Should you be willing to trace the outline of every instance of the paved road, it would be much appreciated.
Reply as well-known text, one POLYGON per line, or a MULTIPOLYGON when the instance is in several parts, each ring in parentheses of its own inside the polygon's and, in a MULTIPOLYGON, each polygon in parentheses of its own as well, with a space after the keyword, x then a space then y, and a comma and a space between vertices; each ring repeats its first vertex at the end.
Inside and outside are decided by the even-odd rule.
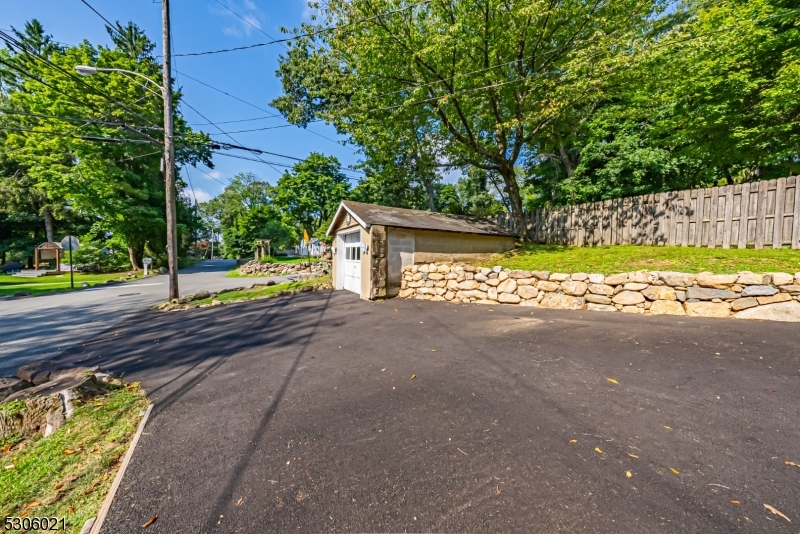
MULTIPOLYGON (((52 357, 71 345, 98 333, 136 312, 167 300, 168 286, 168 276, 161 275, 134 282, 117 285, 99 287, 75 292, 0 301, 0 376, 13 375, 18 367, 28 361, 52 357)), ((214 290, 238 287, 252 283, 262 282, 270 278, 256 279, 226 278, 226 273, 235 266, 235 260, 209 260, 180 271, 179 286, 182 295, 191 294, 201 289, 214 290)), ((285 278, 275 277, 276 282, 285 278)))
POLYGON ((160 515, 147 533, 202 532, 614 532, 747 532, 796 533, 800 519, 800 470, 783 462, 800 463, 800 358, 796 326, 789 324, 541 310, 412 301, 365 302, 348 293, 329 291, 166 315, 148 311, 132 318, 63 357, 108 366, 141 381, 156 405, 102 532, 136 534, 151 516, 160 515), (792 523, 766 511, 767 503, 788 516, 792 523))

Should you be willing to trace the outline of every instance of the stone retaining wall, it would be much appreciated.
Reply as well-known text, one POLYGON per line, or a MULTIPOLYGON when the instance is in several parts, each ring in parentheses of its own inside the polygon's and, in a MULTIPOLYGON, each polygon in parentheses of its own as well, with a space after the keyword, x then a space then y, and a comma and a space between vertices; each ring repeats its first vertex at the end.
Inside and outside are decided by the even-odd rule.
POLYGON ((511 270, 500 267, 488 268, 446 263, 430 263, 404 267, 401 289, 398 297, 450 302, 490 304, 509 304, 544 308, 599 311, 655 315, 681 315, 708 317, 725 317, 800 322, 800 273, 745 273, 719 275, 706 272, 698 274, 662 271, 640 271, 608 275, 580 273, 553 273, 546 271, 511 270))

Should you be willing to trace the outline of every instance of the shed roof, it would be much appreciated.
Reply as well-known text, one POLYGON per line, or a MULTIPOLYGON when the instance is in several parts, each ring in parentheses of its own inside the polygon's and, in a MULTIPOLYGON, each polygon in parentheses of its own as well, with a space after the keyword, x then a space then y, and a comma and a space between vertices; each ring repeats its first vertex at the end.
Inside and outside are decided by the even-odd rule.
POLYGON ((388 207, 351 201, 347 200, 341 203, 326 234, 330 236, 345 213, 349 213, 362 227, 367 228, 373 224, 393 227, 465 233, 486 235, 515 236, 513 232, 487 219, 400 208, 388 207))

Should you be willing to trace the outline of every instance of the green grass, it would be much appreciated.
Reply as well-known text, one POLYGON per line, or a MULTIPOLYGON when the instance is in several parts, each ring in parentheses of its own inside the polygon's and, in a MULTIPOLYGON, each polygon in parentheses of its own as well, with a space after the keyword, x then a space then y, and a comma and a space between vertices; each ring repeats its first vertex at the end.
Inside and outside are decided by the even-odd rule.
POLYGON ((224 303, 247 299, 256 299, 269 297, 274 295, 281 291, 298 289, 307 286, 324 283, 330 280, 330 274, 307 281, 289 282, 263 288, 256 288, 248 290, 233 291, 216 295, 213 299, 209 298, 190 302, 194 305, 210 304, 214 300, 218 300, 224 303))
MULTIPOLYGON (((39 295, 56 291, 70 290, 70 276, 68 272, 63 274, 42 276, 38 278, 28 278, 14 277, 10 275, 0 274, 0 295, 13 295, 20 292, 28 292, 32 295, 39 295)), ((74 280, 76 290, 82 289, 82 283, 87 282, 91 286, 104 283, 108 280, 117 280, 121 277, 126 277, 127 271, 118 273, 96 274, 83 274, 75 273, 74 280)), ((135 279, 140 279, 142 274, 138 274, 135 279)))
POLYGON ((720 274, 736 273, 740 271, 800 273, 800 250, 784 249, 717 249, 686 247, 627 246, 579 247, 530 244, 503 254, 493 256, 480 265, 489 267, 499 265, 512 269, 537 270, 571 273, 579 272, 609 274, 638 270, 664 270, 696 273, 708 271, 720 274))
MULTIPOLYGON (((28 517, 66 517, 67 532, 78 534, 86 520, 97 515, 116 473, 116 469, 127 449, 140 420, 140 413, 146 408, 148 401, 136 382, 78 407, 63 427, 46 439, 40 435, 15 445, 9 450, 0 454, 0 517, 24 515, 28 517)), ((1 410, 9 405, 0 405, 1 410)))

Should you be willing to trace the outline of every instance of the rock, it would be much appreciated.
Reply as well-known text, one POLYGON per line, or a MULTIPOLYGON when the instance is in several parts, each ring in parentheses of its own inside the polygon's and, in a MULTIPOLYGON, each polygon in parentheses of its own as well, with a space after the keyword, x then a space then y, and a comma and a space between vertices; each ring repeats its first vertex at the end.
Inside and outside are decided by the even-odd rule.
POLYGON ((613 286, 618 285, 624 284, 628 282, 628 273, 620 273, 622 274, 617 274, 605 277, 605 284, 613 286))
POLYGON ((429 266, 426 264, 421 264, 423 265, 419 265, 418 268, 417 272, 422 273, 428 273, 429 271, 429 266))
POLYGON ((613 297, 612 302, 616 304, 620 304, 625 306, 634 305, 645 302, 645 297, 641 293, 632 291, 623 291, 613 297))
POLYGON ((556 282, 542 281, 537 282, 537 288, 542 291, 554 292, 560 289, 560 284, 556 282))
POLYGON ((485 299, 475 300, 475 304, 494 305, 498 304, 497 303, 496 301, 485 299))
POLYGON ((498 274, 497 279, 501 281, 501 282, 509 278, 508 273, 507 273, 503 271, 499 273, 498 274))
POLYGON ((686 291, 684 290, 676 290, 676 297, 679 302, 685 302, 686 300, 686 291))
POLYGON ((566 281, 561 283, 561 287, 566 294, 579 297, 584 295, 588 289, 588 285, 586 283, 578 281, 566 281))
POLYGON ((652 301, 656 301, 660 300, 667 301, 677 301, 677 296, 676 292, 671 286, 654 286, 652 285, 642 290, 642 294, 648 299, 652 301))
POLYGON ((466 290, 473 290, 478 288, 480 284, 477 281, 473 280, 467 280, 460 282, 458 285, 459 289, 466 290))
POLYGON ((570 275, 565 273, 551 273, 549 277, 550 282, 551 281, 560 282, 566 281, 570 279, 570 275))
MULTIPOLYGON (((428 279, 430 280, 437 281, 442 280, 444 279, 444 275, 440 273, 436 272, 432 272, 428 274, 428 279)), ((477 274, 475 279, 477 280, 477 276, 483 276, 479 274, 477 274)))
POLYGON ((788 285, 793 283, 794 277, 789 274, 780 272, 772 272, 767 274, 771 275, 772 279, 772 284, 777 286, 788 285))
POLYGON ((667 271, 659 271, 658 274, 659 279, 663 281, 666 285, 674 287, 687 287, 695 284, 696 280, 696 275, 687 273, 667 271))
POLYGON ((469 290, 465 291, 459 291, 456 296, 462 299, 466 298, 468 299, 472 298, 479 299, 486 299, 488 295, 484 292, 477 290, 469 290))
POLYGON ((497 287, 498 294, 514 293, 517 288, 517 284, 514 278, 508 278, 500 283, 497 287))
POLYGON ((486 292, 489 290, 490 286, 485 283, 481 283, 478 289, 481 291, 486 292))
POLYGON ((519 279, 516 279, 518 286, 535 286, 536 282, 536 278, 523 278, 519 279))
POLYGON ((200 300, 205 299, 210 297, 210 292, 205 290, 201 290, 196 292, 192 295, 192 300, 200 300))
POLYGON ((738 274, 725 275, 727 274, 719 275, 708 272, 704 272, 697 275, 696 284, 702 287, 724 289, 731 285, 736 283, 739 277, 738 274))
POLYGON ((481 273, 477 273, 474 278, 474 280, 481 282, 486 282, 484 281, 488 280, 488 276, 485 275, 481 273))
POLYGON ((583 309, 586 301, 581 297, 577 297, 556 293, 548 293, 539 303, 541 308, 558 309, 563 309, 574 310, 583 309))
POLYGON ((515 294, 507 293, 500 293, 498 297, 499 302, 501 303, 514 304, 518 304, 521 300, 520 296, 515 294))
POLYGON ((34 384, 25 380, 23 380, 17 377, 0 377, 0 402, 8 396, 18 391, 32 387, 34 384))
POLYGON ((750 319, 789 322, 800 322, 800 302, 792 301, 758 306, 735 313, 734 317, 740 319, 750 319))
MULTIPOLYGON (((448 280, 446 286, 447 288, 453 290, 458 290, 459 288, 459 284, 460 283, 455 280, 448 280)), ((408 287, 413 287, 410 282, 408 287)))
POLYGON ((590 303, 604 305, 611 305, 613 301, 609 297, 601 295, 593 294, 589 293, 584 296, 587 303, 590 303))
POLYGON ((530 300, 524 300, 520 302, 520 306, 535 307, 539 307, 539 303, 534 299, 530 300))
POLYGON ((644 308, 640 308, 636 306, 623 306, 621 311, 624 313, 635 314, 644 314, 645 311, 644 308))
MULTIPOLYGON (((499 279, 495 278, 489 278, 485 283, 490 286, 497 287, 501 282, 499 279)), ((495 274, 497 273, 492 273, 495 274)))
POLYGON ((438 266, 437 267, 437 272, 443 274, 447 274, 451 272, 451 268, 449 265, 443 264, 438 266))
POLYGON ((614 306, 601 304, 591 303, 586 303, 586 309, 590 311, 611 312, 615 312, 618 310, 614 306))
POLYGON ((588 285, 588 291, 593 294, 609 296, 613 296, 615 291, 613 287, 609 285, 603 284, 595 284, 593 283, 588 285))
POLYGON ((434 301, 445 301, 445 300, 442 296, 438 295, 435 295, 429 300, 434 301))
POLYGON ((493 272, 498 273, 502 271, 502 267, 500 266, 494 266, 492 269, 493 272))
POLYGON ((604 284, 605 282, 605 276, 601 274, 588 274, 588 279, 591 284, 604 284))
POLYGON ((523 299, 534 299, 538 296, 539 290, 535 287, 527 285, 523 286, 517 286, 517 294, 523 299))
POLYGON ((80 534, 88 534, 91 532, 92 528, 94 525, 96 518, 89 518, 84 524, 79 533, 80 534))
POLYGON ((757 299, 753 297, 747 298, 742 298, 734 300, 731 304, 731 309, 734 313, 742 310, 751 308, 759 305, 757 299))
MULTIPOLYGON (((223 302, 219 300, 215 299, 211 302, 212 307, 213 306, 219 306, 223 304, 223 302)), ((413 292, 413 290, 406 290, 404 291, 409 291, 413 292)))
POLYGON ((629 282, 624 284, 623 289, 630 291, 641 291, 649 286, 647 283, 629 282))
POLYGON ((673 315, 684 316, 686 313, 682 305, 675 300, 655 300, 650 307, 649 311, 651 315, 673 315))
POLYGON ((741 294, 742 297, 771 296, 774 295, 780 291, 778 289, 770 285, 752 285, 744 288, 741 294))
POLYGON ((628 273, 628 282, 638 283, 643 284, 649 284, 651 280, 650 279, 650 273, 644 269, 640 271, 632 272, 628 273))
POLYGON ((445 300, 448 301, 452 301, 455 297, 456 294, 451 291, 447 291, 444 295, 445 300))
MULTIPOLYGON (((540 280, 548 280, 550 275, 551 274, 547 271, 532 271, 531 274, 534 277, 540 280)), ((800 273, 798 273, 798 280, 800 280, 800 273)))
POLYGON ((725 302, 718 303, 706 302, 701 301, 699 302, 688 302, 684 304, 684 308, 688 316, 711 317, 715 317, 720 318, 729 316, 731 307, 729 303, 725 302))
POLYGON ((40 385, 64 375, 68 375, 74 372, 80 374, 81 376, 92 373, 97 370, 97 367, 82 367, 69 364, 56 360, 39 360, 22 366, 18 369, 16 377, 37 386, 40 385))
POLYGON ((508 273, 508 274, 510 278, 519 279, 529 278, 533 277, 533 275, 530 271, 522 270, 513 270, 508 273))
POLYGON ((583 282, 587 280, 589 276, 588 274, 584 273, 573 273, 570 278, 574 281, 583 282))
POLYGON ((740 273, 736 283, 742 285, 768 285, 772 283, 771 276, 766 274, 758 274, 750 272, 743 272, 740 273))
POLYGON ((739 294, 731 291, 719 289, 715 289, 703 287, 692 286, 688 288, 686 298, 688 299, 707 300, 711 300, 715 298, 724 299, 732 299, 739 298, 739 294))
POLYGON ((781 285, 779 289, 784 292, 789 293, 793 295, 800 294, 800 284, 793 284, 789 285, 786 285, 782 286, 781 285))
POLYGON ((490 287, 488 291, 487 292, 487 298, 491 300, 497 301, 498 299, 498 292, 496 287, 490 287))
POLYGON ((779 293, 772 296, 756 297, 760 305, 765 305, 789 301, 793 300, 789 294, 785 293, 779 293))

